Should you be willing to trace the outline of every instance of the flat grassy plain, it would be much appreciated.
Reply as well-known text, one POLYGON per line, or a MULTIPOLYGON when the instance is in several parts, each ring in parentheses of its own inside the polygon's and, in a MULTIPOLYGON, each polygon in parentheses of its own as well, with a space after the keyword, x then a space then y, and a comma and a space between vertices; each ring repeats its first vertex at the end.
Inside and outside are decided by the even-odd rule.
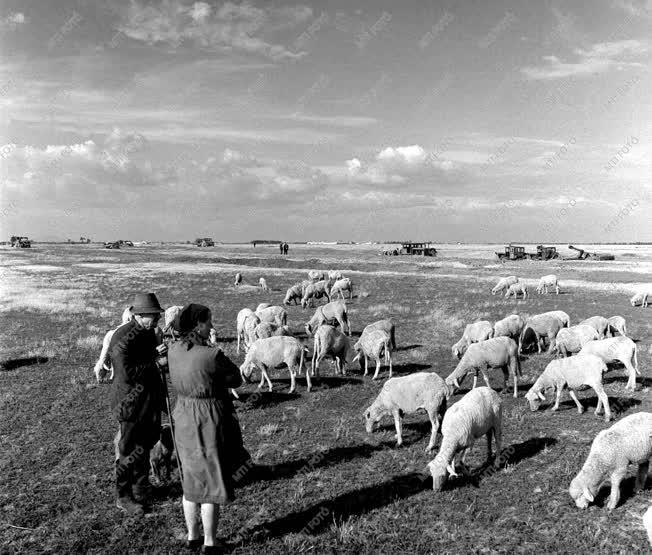
MULTIPOLYGON (((340 269, 353 280, 355 297, 348 303, 355 336, 370 322, 390 316, 396 321, 398 352, 394 353, 395 376, 429 370, 445 377, 456 367, 450 349, 467 324, 477 319, 496 320, 514 312, 526 315, 557 309, 568 311, 573 324, 591 315, 625 316, 630 336, 638 342, 641 375, 636 393, 625 392, 625 371, 618 366, 606 375, 606 387, 616 419, 640 410, 650 410, 652 309, 632 308, 627 299, 649 279, 652 248, 621 246, 616 262, 529 261, 500 264, 491 255, 493 247, 442 246, 438 259, 378 256, 377 246, 293 246, 285 258, 274 247, 224 246, 203 249, 188 246, 154 245, 110 251, 95 245, 37 245, 31 250, 0 249, 0 535, 0 553, 177 553, 185 533, 178 481, 158 489, 152 511, 138 523, 128 523, 114 504, 112 438, 117 425, 110 415, 107 385, 96 385, 92 371, 105 331, 119 324, 121 312, 137 291, 154 291, 164 306, 198 301, 211 307, 223 351, 240 365, 245 355, 235 353, 235 320, 238 310, 265 302, 281 304, 286 288, 305 277, 309 269, 340 269), (519 301, 489 295, 490 288, 500 276, 516 274, 528 283, 531 296, 519 301), (539 275, 557 273, 564 294, 540 296, 533 291, 539 275), (233 288, 233 277, 238 270, 251 286, 263 275, 273 291, 267 295, 254 287, 233 288)), ((552 357, 533 353, 522 358, 523 378, 518 399, 503 396, 504 468, 495 473, 484 470, 485 440, 479 440, 469 458, 474 477, 450 479, 442 492, 434 494, 426 472, 429 425, 425 412, 404 418, 404 447, 395 448, 393 422, 387 418, 371 436, 364 431, 363 412, 381 389, 387 369, 375 383, 355 365, 343 376, 336 376, 329 361, 322 364, 321 378, 309 395, 303 377, 298 379, 297 393, 290 395, 287 369, 273 373, 274 392, 256 394, 256 384, 242 386, 237 406, 246 446, 262 469, 237 490, 237 500, 225 509, 218 529, 235 553, 470 553, 533 552, 621 553, 649 551, 640 518, 650 503, 650 490, 633 495, 633 473, 625 480, 620 506, 610 514, 604 507, 607 487, 589 510, 579 511, 567 494, 568 485, 583 463, 595 434, 608 426, 592 413, 597 400, 591 389, 579 393, 588 410, 579 416, 567 395, 558 413, 528 411, 523 395, 552 357)), ((306 341, 302 326, 313 311, 290 306, 289 325, 306 341)), ((491 372, 492 385, 500 389, 500 372, 491 372)), ((468 377, 453 403, 471 386, 468 377)))

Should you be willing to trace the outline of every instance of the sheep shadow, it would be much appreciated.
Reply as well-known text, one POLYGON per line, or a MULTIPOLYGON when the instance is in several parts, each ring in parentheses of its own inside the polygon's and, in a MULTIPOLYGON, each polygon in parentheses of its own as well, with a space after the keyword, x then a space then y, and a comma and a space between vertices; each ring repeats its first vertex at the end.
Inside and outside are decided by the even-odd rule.
MULTIPOLYGON (((621 481, 620 486, 620 498, 617 509, 622 507, 627 500, 636 496, 637 492, 634 491, 636 478, 635 476, 629 476, 621 481)), ((611 484, 608 482, 602 485, 597 493, 596 493, 593 504, 597 507, 602 509, 605 508, 609 498, 611 489, 611 484)), ((645 491, 649 485, 649 478, 647 478, 643 491, 645 491)), ((638 469, 637 465, 633 465, 634 472, 638 469)))
POLYGON ((241 403, 243 410, 250 410, 274 406, 281 403, 298 399, 301 396, 295 392, 291 393, 287 392, 284 393, 276 391, 257 390, 252 392, 239 392, 239 403, 241 403))
POLYGON ((412 344, 408 345, 402 346, 396 348, 395 351, 399 352, 404 351, 410 350, 422 347, 422 345, 420 344, 412 344))
MULTIPOLYGON (((427 364, 415 363, 405 363, 403 364, 393 365, 393 374, 404 375, 410 374, 432 368, 432 365, 427 364)), ((381 372, 386 367, 382 366, 381 368, 381 372)))
POLYGON ((45 363, 49 361, 49 358, 44 356, 35 356, 31 357, 27 357, 23 358, 11 359, 4 361, 0 361, 0 370, 4 370, 8 371, 16 369, 25 366, 37 365, 45 363))
POLYGON ((237 338, 235 337, 220 337, 218 334, 217 343, 233 343, 237 341, 237 338))
POLYGON ((338 388, 347 385, 358 385, 362 383, 362 380, 358 378, 343 376, 322 376, 311 377, 313 389, 316 388, 325 390, 338 388))
MULTIPOLYGON (((642 401, 635 398, 625 397, 609 396, 609 403, 611 411, 615 415, 624 413, 629 409, 639 406, 642 402, 642 401)), ((580 401, 584 407, 585 411, 594 410, 598 402, 598 398, 594 394, 594 396, 582 398, 580 401)), ((560 403, 560 407, 563 406, 571 407, 576 410, 576 405, 571 398, 560 403)))

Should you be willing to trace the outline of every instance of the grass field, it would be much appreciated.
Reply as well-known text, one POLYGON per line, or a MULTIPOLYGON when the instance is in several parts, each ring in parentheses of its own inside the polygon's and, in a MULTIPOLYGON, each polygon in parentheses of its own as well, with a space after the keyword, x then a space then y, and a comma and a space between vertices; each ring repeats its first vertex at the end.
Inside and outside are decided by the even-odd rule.
MULTIPOLYGON (((631 292, 644 287, 652 261, 651 248, 621 246, 616 262, 527 262, 498 264, 487 247, 443 249, 438 259, 377 256, 377 248, 292 246, 286 258, 273 247, 220 246, 206 249, 184 246, 148 246, 109 251, 94 245, 38 245, 30 250, 0 249, 0 315, 0 553, 137 552, 177 552, 185 533, 178 482, 158 489, 155 505, 144 520, 128 525, 114 504, 112 437, 116 427, 109 410, 108 385, 96 385, 92 371, 105 331, 118 324, 122 310, 137 291, 154 291, 164 306, 198 301, 211 307, 223 350, 239 365, 244 357, 235 353, 235 318, 239 309, 265 302, 280 304, 286 289, 312 269, 340 269, 354 281, 355 297, 349 304, 354 336, 372 321, 391 316, 397 324, 396 376, 428 370, 446 377, 455 366, 450 349, 467 323, 480 319, 496 320, 513 312, 529 314, 558 309, 569 312, 573 324, 592 315, 623 315, 639 349, 639 390, 629 395, 624 370, 618 366, 606 375, 606 387, 616 419, 640 410, 650 410, 652 310, 630 307, 631 292), (525 302, 488 294, 496 278, 514 273, 529 283, 531 296, 525 302), (533 292, 538 276, 549 273, 558 274, 564 294, 540 296, 533 292), (233 277, 238 270, 250 285, 264 275, 274 292, 266 295, 253 287, 233 288, 233 277)), ((404 447, 395 448, 393 422, 387 418, 371 436, 364 431, 363 413, 383 384, 363 377, 356 364, 343 378, 326 362, 311 394, 306 393, 304 377, 298 380, 297 394, 289 394, 289 377, 285 369, 273 374, 274 392, 256 395, 256 385, 243 385, 237 406, 246 446, 263 470, 237 491, 237 500, 225 509, 218 530, 236 553, 352 553, 645 552, 649 550, 640 517, 650 503, 650 490, 633 496, 633 473, 624 482, 621 503, 611 514, 604 507, 607 488, 587 511, 577 509, 566 491, 571 479, 580 470, 595 434, 608 426, 592 413, 597 400, 591 389, 578 395, 591 408, 579 416, 567 395, 559 412, 530 412, 522 395, 552 357, 533 354, 522 359, 524 377, 518 399, 503 396, 505 468, 495 473, 482 468, 486 445, 480 439, 469 459, 475 476, 449 480, 442 493, 434 494, 426 472, 429 423, 424 412, 404 418, 404 447)), ((290 326, 300 334, 312 311, 293 306, 288 309, 290 326)), ((491 374, 492 384, 500 388, 499 372, 491 374)))

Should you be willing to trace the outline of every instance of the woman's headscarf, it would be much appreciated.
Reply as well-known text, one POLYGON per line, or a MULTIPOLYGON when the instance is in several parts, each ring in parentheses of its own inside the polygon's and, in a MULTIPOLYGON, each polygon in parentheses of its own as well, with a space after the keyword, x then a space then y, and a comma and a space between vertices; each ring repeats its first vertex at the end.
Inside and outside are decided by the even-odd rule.
MULTIPOLYGON (((181 334, 185 336, 189 339, 193 338, 190 336, 195 336, 194 329, 200 321, 207 321, 210 310, 208 307, 200 304, 191 303, 183 308, 179 317, 179 325, 181 334)), ((193 341, 190 341, 188 348, 191 348, 193 341)))

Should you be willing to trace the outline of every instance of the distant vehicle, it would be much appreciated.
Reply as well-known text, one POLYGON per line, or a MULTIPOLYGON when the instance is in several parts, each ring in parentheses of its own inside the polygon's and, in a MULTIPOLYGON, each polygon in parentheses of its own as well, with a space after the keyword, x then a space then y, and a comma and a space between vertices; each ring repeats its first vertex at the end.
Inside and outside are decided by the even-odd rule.
POLYGON ((196 246, 203 247, 211 247, 215 245, 215 244, 212 238, 197 238, 194 243, 196 246))
POLYGON ((435 247, 432 247, 430 242, 403 242, 399 253, 406 255, 437 256, 437 251, 435 247))
POLYGON ((536 253, 529 253, 525 252, 525 247, 509 244, 511 245, 505 246, 504 253, 497 252, 495 253, 500 260, 518 260, 522 259, 541 260, 547 260, 560 258, 557 252, 556 247, 546 247, 538 244, 536 253))
POLYGON ((105 242, 104 244, 104 248, 109 249, 120 249, 120 242, 118 241, 114 241, 116 242, 105 242))
POLYGON ((578 251, 578 255, 574 257, 568 257, 564 260, 584 260, 588 259, 601 260, 615 260, 615 255, 608 253, 601 253, 589 252, 579 248, 569 245, 569 249, 576 251, 578 251))
POLYGON ((11 236, 11 246, 15 248, 31 248, 31 241, 25 236, 11 236))
POLYGON ((134 243, 132 241, 128 240, 119 240, 118 243, 122 246, 129 246, 133 247, 134 245, 134 243))

